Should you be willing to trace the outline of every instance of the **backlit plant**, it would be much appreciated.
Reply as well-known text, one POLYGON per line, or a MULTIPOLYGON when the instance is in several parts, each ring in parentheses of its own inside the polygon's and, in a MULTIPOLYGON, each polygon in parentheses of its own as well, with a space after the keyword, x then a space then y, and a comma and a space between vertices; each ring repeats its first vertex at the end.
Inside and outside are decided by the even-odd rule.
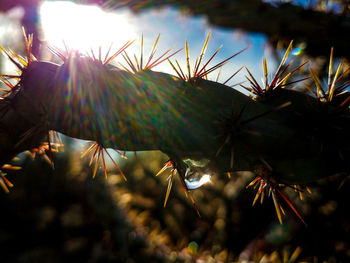
POLYGON ((170 60, 179 50, 171 54, 169 50, 155 59, 158 36, 147 61, 144 57, 142 37, 141 42, 141 57, 132 59, 126 50, 134 41, 127 42, 115 54, 102 56, 102 51, 85 55, 78 52, 52 50, 63 61, 62 65, 36 60, 31 52, 33 37, 24 35, 27 53, 25 58, 10 49, 0 49, 18 67, 19 75, 1 75, 1 80, 6 86, 0 102, 0 149, 1 171, 0 184, 5 190, 12 185, 5 176, 5 170, 12 158, 21 152, 41 153, 52 163, 52 153, 61 147, 62 142, 49 140, 51 131, 59 132, 74 138, 94 141, 83 155, 91 154, 90 165, 95 161, 93 177, 101 163, 107 177, 106 158, 111 160, 122 176, 126 178, 116 162, 106 149, 112 148, 123 157, 122 151, 138 151, 159 150, 168 155, 169 160, 160 172, 172 166, 164 206, 168 200, 174 176, 178 174, 185 192, 199 212, 190 192, 208 182, 212 175, 232 175, 237 171, 253 171, 257 176, 248 186, 258 187, 253 204, 260 198, 262 203, 265 196, 272 196, 279 222, 284 212, 280 199, 284 200, 294 213, 304 222, 302 217, 283 192, 284 187, 294 188, 301 196, 305 184, 335 174, 349 172, 350 146, 344 139, 350 130, 347 122, 350 115, 348 104, 350 98, 346 89, 349 83, 343 80, 347 71, 341 74, 341 64, 333 77, 333 54, 330 63, 328 88, 324 90, 314 70, 310 69, 316 88, 308 87, 311 93, 289 88, 293 84, 299 85, 311 77, 294 80, 294 76, 306 63, 291 69, 292 62, 285 64, 293 44, 291 43, 270 83, 266 60, 263 59, 264 76, 262 86, 248 69, 248 86, 240 84, 251 92, 246 95, 226 85, 243 67, 222 83, 218 82, 220 70, 215 81, 209 80, 208 74, 220 69, 232 58, 244 51, 240 51, 216 65, 209 65, 220 48, 206 61, 204 57, 210 35, 206 39, 202 50, 193 67, 191 65, 187 41, 185 45, 186 57, 186 69, 182 68, 177 60, 170 60), (178 76, 153 71, 154 67, 168 61, 178 76), (125 62, 117 66, 112 63, 117 56, 122 56, 125 62))

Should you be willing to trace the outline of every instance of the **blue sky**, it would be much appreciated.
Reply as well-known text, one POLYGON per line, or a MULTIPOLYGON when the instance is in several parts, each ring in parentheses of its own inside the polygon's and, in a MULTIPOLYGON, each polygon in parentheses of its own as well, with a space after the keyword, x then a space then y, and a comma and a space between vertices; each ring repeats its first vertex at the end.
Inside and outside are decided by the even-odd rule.
MULTIPOLYGON (((220 29, 209 25, 204 16, 190 16, 182 14, 179 10, 172 8, 165 8, 158 10, 149 10, 136 14, 124 9, 102 14, 97 9, 87 8, 83 6, 77 6, 77 11, 70 13, 66 10, 72 10, 72 6, 65 8, 66 3, 49 2, 41 11, 42 23, 47 36, 48 44, 62 47, 63 40, 57 38, 61 33, 64 41, 69 46, 71 38, 78 36, 78 41, 82 41, 84 32, 89 38, 85 41, 85 45, 99 40, 109 43, 93 43, 96 44, 109 46, 111 41, 118 48, 129 39, 137 38, 135 42, 128 50, 129 55, 135 53, 139 55, 141 33, 144 37, 145 55, 149 54, 157 35, 161 35, 158 45, 158 55, 172 47, 176 50, 184 47, 186 39, 188 43, 191 62, 193 67, 196 58, 200 53, 207 34, 211 31, 211 37, 204 61, 209 58, 222 44, 222 48, 210 65, 215 65, 250 45, 250 48, 225 65, 221 73, 221 80, 224 81, 243 65, 247 66, 259 79, 262 74, 262 57, 266 56, 270 63, 269 67, 274 68, 274 60, 269 58, 269 53, 266 47, 266 38, 263 34, 247 33, 237 30, 220 29), (82 28, 74 29, 74 23, 80 23, 82 28), (54 40, 48 35, 55 33, 54 40), (93 35, 99 36, 91 39, 93 35), (65 17, 63 22, 61 16, 65 17)), ((153 69, 175 74, 170 65, 166 62, 153 69)), ((185 50, 173 57, 185 68, 185 50)), ((241 71, 228 85, 243 81, 245 72, 241 71)), ((213 74, 212 79, 216 79, 216 74, 213 74)))

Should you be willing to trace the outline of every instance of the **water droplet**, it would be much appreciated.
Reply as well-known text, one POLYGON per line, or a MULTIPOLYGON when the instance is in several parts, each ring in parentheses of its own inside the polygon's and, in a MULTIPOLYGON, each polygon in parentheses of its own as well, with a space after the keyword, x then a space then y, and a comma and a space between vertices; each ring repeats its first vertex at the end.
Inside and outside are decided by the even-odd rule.
POLYGON ((187 159, 183 162, 187 165, 187 167, 184 180, 188 189, 190 190, 194 190, 199 188, 209 182, 210 182, 211 176, 209 172, 209 170, 207 166, 209 162, 210 161, 206 159, 198 161, 187 159))

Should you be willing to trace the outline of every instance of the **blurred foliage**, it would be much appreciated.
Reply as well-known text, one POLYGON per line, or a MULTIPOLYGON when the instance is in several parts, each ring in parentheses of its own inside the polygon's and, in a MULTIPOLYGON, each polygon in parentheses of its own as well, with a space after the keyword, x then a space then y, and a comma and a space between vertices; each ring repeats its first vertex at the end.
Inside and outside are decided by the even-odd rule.
POLYGON ((56 154, 54 171, 43 159, 32 160, 24 155, 23 171, 9 174, 8 178, 16 185, 8 196, 1 191, 0 204, 2 209, 0 235, 1 262, 248 262, 293 262, 292 252, 297 259, 295 262, 349 262, 350 256, 349 238, 350 224, 347 214, 350 182, 346 180, 338 191, 342 178, 334 177, 311 186, 312 195, 303 195, 308 200, 300 201, 296 192, 290 190, 289 195, 303 215, 308 225, 306 228, 287 208, 283 226, 278 223, 271 199, 262 205, 251 206, 255 193, 245 189, 246 185, 252 178, 250 174, 243 173, 235 175, 231 178, 214 176, 213 183, 193 192, 194 197, 201 213, 202 217, 198 217, 190 201, 185 197, 181 184, 176 180, 166 208, 162 208, 167 183, 166 176, 156 177, 154 175, 165 160, 163 155, 157 152, 143 153, 130 158, 122 168, 128 179, 126 183, 115 170, 110 170, 108 180, 104 178, 103 169, 99 170, 96 178, 92 179, 92 170, 88 166, 87 159, 83 162, 79 161, 80 155, 68 145, 66 152, 56 154))

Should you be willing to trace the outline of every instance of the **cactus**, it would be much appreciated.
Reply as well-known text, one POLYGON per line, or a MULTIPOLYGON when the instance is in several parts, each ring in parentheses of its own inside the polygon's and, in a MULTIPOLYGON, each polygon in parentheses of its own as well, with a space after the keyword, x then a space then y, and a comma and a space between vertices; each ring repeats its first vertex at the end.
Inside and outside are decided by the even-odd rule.
MULTIPOLYGON (((283 198, 299 218, 303 219, 282 191, 282 187, 289 186, 301 191, 299 185, 311 182, 330 175, 349 172, 348 161, 350 157, 349 143, 345 139, 350 128, 348 124, 349 113, 348 104, 350 98, 345 90, 349 82, 342 82, 344 75, 340 74, 341 64, 332 79, 333 67, 330 61, 328 89, 324 91, 314 71, 310 68, 316 87, 316 92, 311 88, 309 93, 288 89, 291 84, 300 83, 306 79, 287 82, 302 65, 289 71, 290 64, 285 65, 292 43, 290 44, 272 81, 268 83, 268 73, 265 58, 263 62, 264 74, 263 88, 247 69, 251 95, 248 96, 228 86, 205 78, 209 73, 219 68, 241 51, 221 63, 210 67, 209 63, 218 51, 202 65, 208 37, 192 71, 190 65, 187 41, 186 43, 187 73, 168 59, 175 53, 166 57, 179 76, 153 71, 151 67, 161 62, 169 51, 153 62, 154 49, 147 63, 143 65, 143 54, 134 64, 124 50, 133 42, 128 42, 116 53, 103 59, 100 55, 84 56, 78 53, 64 55, 59 51, 54 51, 63 61, 62 65, 36 60, 31 53, 32 36, 25 37, 27 57, 23 58, 11 50, 1 49, 22 73, 18 76, 1 75, 1 80, 9 87, 0 102, 0 165, 7 163, 20 152, 43 146, 44 141, 50 139, 49 132, 56 131, 72 137, 96 142, 85 152, 92 153, 90 164, 95 160, 94 176, 99 162, 105 163, 107 154, 123 175, 116 163, 105 149, 110 148, 120 151, 137 151, 160 150, 170 157, 164 168, 173 167, 166 197, 167 201, 171 187, 171 181, 176 170, 186 192, 191 198, 188 179, 199 166, 207 174, 230 174, 236 171, 254 171, 258 177, 249 185, 260 184, 255 201, 271 193, 280 222, 282 208, 278 198, 283 198), (121 53, 131 69, 117 67, 109 63, 121 53), (10 78, 18 79, 18 83, 12 86, 10 78), (201 166, 192 165, 196 163, 205 163, 201 166)), ((52 161, 51 150, 57 146, 49 142, 46 146, 49 151, 48 158, 52 161)))

